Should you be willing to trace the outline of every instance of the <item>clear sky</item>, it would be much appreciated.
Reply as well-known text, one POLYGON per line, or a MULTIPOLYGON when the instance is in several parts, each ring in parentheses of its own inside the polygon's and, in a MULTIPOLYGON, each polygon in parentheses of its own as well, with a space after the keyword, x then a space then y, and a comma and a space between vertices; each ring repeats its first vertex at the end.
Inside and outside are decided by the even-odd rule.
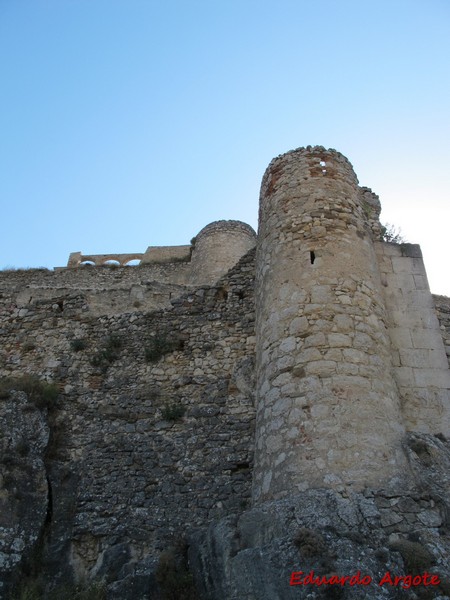
POLYGON ((274 156, 297 147, 316 144, 341 150, 353 164, 361 185, 371 187, 380 197, 383 206, 382 221, 396 224, 409 242, 421 243, 432 292, 450 295, 449 243, 450 217, 450 0, 0 0, 0 196, 1 208, 0 267, 66 266, 69 253, 144 252, 148 245, 183 245, 213 219, 238 219, 257 227, 259 185, 265 168, 274 156))

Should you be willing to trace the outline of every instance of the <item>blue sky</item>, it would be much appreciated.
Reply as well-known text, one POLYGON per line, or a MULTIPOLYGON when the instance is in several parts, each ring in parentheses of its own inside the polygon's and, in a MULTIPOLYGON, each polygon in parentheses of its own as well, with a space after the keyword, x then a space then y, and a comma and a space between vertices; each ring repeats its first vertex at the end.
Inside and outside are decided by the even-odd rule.
POLYGON ((143 252, 150 245, 185 245, 203 226, 216 219, 239 219, 257 227, 259 185, 265 168, 274 156, 300 146, 319 144, 342 151, 353 164, 360 182, 379 194, 383 207, 382 220, 398 225, 409 242, 421 243, 432 291, 450 296, 450 273, 447 263, 450 175, 450 2, 446 0, 0 0, 0 200, 1 204, 0 267, 65 266, 69 253, 143 252))

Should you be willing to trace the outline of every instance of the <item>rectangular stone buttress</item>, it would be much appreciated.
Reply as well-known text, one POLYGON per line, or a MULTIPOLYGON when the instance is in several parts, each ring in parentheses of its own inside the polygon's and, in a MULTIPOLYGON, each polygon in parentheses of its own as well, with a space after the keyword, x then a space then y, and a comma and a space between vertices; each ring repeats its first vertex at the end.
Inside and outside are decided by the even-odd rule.
POLYGON ((427 433, 450 435, 450 372, 441 332, 427 278, 420 247, 414 244, 400 244, 377 242, 375 246, 381 274, 385 302, 388 318, 388 328, 392 348, 394 376, 400 393, 402 411, 406 428, 411 431, 427 433))

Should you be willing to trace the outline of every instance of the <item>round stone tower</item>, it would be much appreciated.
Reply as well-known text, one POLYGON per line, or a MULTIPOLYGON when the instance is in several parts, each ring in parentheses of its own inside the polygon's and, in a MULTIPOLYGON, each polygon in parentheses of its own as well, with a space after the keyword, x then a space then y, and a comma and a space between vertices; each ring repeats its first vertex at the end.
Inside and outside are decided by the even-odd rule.
POLYGON ((308 147, 295 150, 273 159, 262 180, 256 265, 257 411, 253 502, 278 498, 312 487, 347 487, 355 489, 389 480, 399 475, 406 466, 400 440, 404 432, 397 389, 391 374, 391 358, 380 279, 372 241, 372 229, 369 218, 370 206, 366 204, 350 162, 338 152, 320 147, 308 147))
POLYGON ((200 285, 205 284, 213 284, 238 262, 240 258, 256 245, 256 233, 250 226, 242 222, 234 220, 219 220, 211 223, 203 228, 197 235, 195 239, 192 257, 192 276, 193 282, 200 285))

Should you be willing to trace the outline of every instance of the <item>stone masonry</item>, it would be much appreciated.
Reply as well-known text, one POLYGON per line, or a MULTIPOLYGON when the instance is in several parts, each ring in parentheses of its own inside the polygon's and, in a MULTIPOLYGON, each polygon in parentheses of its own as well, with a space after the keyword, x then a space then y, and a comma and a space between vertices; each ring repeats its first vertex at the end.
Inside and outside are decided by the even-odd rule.
POLYGON ((258 406, 254 482, 254 500, 282 497, 296 489, 342 485, 360 486, 396 476, 404 470, 405 459, 399 444, 404 432, 397 389, 392 375, 390 345, 379 270, 355 175, 348 161, 337 153, 315 149, 294 151, 272 161, 263 179, 260 208, 260 224, 255 295, 257 320, 257 388, 258 406))
MULTIPOLYGON (((218 221, 203 228, 189 245, 150 249, 142 253, 92 255, 72 252, 66 268, 0 271, 0 600, 15 600, 24 582, 39 583, 44 598, 67 583, 104 581, 108 600, 159 600, 177 595, 164 589, 160 574, 169 549, 186 542, 196 591, 193 597, 206 600, 326 598, 325 590, 289 587, 290 571, 312 569, 322 574, 360 569, 376 577, 389 570, 419 569, 410 552, 423 557, 420 566, 439 574, 443 584, 435 590, 404 590, 404 598, 446 598, 450 591, 450 444, 450 298, 431 296, 419 246, 382 242, 379 199, 370 189, 360 187, 350 162, 336 151, 317 146, 294 150, 272 160, 262 180, 258 234, 239 221, 218 221), (43 383, 52 384, 58 397, 45 397, 43 383)), ((358 588, 334 590, 341 598, 398 598, 396 589, 373 589, 370 595, 358 588)))

